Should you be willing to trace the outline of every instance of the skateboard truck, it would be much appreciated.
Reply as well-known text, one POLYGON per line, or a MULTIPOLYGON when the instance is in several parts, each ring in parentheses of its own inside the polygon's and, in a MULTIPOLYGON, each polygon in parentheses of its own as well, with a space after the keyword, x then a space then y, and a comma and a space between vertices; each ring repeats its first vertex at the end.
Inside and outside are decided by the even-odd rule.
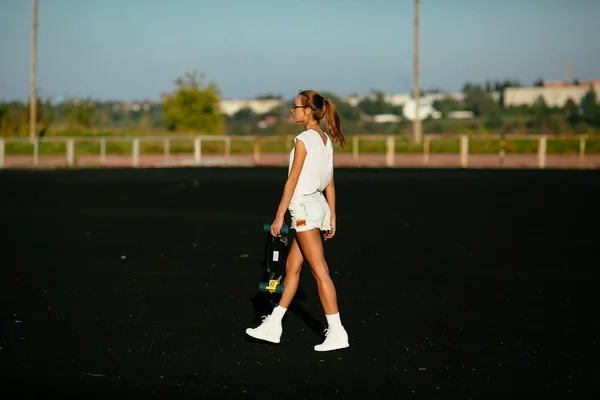
POLYGON ((277 292, 275 293, 280 294, 284 293, 283 292, 283 285, 279 285, 279 284, 278 280, 269 280, 269 283, 263 287, 264 283, 265 282, 261 282, 259 289, 263 291, 267 291, 271 293, 277 292))

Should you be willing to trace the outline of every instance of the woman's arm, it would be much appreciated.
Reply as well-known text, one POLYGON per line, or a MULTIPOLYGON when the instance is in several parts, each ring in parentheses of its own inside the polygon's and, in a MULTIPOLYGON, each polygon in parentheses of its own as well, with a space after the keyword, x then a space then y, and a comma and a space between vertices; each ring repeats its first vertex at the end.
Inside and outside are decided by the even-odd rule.
POLYGON ((335 190, 334 181, 333 176, 328 186, 326 187, 325 192, 327 202, 328 202, 332 217, 335 216, 336 212, 335 206, 336 204, 335 190))
POLYGON ((290 203, 298 182, 307 153, 304 143, 300 140, 296 140, 294 154, 294 160, 287 180, 283 192, 282 197, 273 222, 271 226, 271 232, 273 236, 279 235, 281 227, 283 226, 284 217, 290 203))
POLYGON ((328 186, 326 187, 325 192, 326 199, 330 209, 331 215, 331 230, 324 234, 324 239, 326 240, 331 238, 335 235, 336 231, 336 197, 334 181, 333 176, 328 186))

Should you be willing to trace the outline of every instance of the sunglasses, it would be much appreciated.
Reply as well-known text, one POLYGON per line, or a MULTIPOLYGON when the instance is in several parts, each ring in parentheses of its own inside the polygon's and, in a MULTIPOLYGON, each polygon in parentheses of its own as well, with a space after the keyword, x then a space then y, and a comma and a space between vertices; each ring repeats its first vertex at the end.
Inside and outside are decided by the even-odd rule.
POLYGON ((307 106, 305 106, 293 104, 292 106, 292 110, 294 110, 298 108, 310 108, 307 106))

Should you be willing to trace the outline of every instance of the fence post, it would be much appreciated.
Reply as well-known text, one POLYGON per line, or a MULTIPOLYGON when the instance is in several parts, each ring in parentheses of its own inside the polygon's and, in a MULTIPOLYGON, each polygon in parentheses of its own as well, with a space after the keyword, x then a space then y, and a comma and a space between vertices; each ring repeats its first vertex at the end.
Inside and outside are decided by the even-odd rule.
POLYGON ((353 160, 354 162, 358 162, 359 158, 359 136, 357 135, 356 134, 353 138, 353 160))
POLYGON ((202 147, 201 138, 196 136, 194 144, 195 164, 200 166, 202 159, 202 147))
POLYGON ((546 145, 547 141, 546 136, 542 136, 539 138, 538 153, 538 165, 541 169, 545 168, 546 154, 546 145))
POLYGON ((386 161, 386 165, 389 167, 395 166, 394 165, 395 141, 395 138, 392 134, 387 136, 386 144, 387 148, 386 161))
POLYGON ((460 163, 461 167, 466 168, 468 165, 469 140, 469 139, 468 135, 467 135, 462 134, 460 140, 460 163))
POLYGON ((73 166, 74 164, 74 139, 71 138, 67 140, 66 153, 66 161, 68 166, 73 166))
POLYGON ((133 140, 132 153, 132 165, 136 167, 139 165, 139 161, 140 143, 140 139, 138 138, 134 138, 133 140))
POLYGON ((5 142, 4 138, 0 138, 0 168, 4 167, 5 149, 5 142))
POLYGON ((427 136, 424 137, 423 148, 423 163, 424 165, 428 165, 430 161, 430 138, 427 136))
POLYGON ((36 137, 33 141, 33 165, 38 165, 39 159, 39 139, 37 138, 36 137))
POLYGON ((164 163, 167 164, 169 160, 170 156, 170 138, 164 138, 164 163))
POLYGON ((254 162, 255 164, 259 162, 260 162, 260 145, 258 137, 257 139, 256 137, 253 144, 253 148, 254 162))
POLYGON ((586 137, 584 136, 583 135, 580 139, 579 158, 579 164, 580 168, 584 168, 585 164, 585 155, 586 137))
POLYGON ((504 166, 505 155, 506 151, 505 152, 506 144, 506 140, 502 137, 500 140, 499 159, 499 163, 501 167, 504 166))
POLYGON ((229 136, 228 135, 225 139, 225 158, 227 158, 227 160, 230 156, 231 148, 231 137, 229 136))
POLYGON ((102 166, 104 166, 106 162, 106 138, 101 138, 100 141, 100 162, 102 166))

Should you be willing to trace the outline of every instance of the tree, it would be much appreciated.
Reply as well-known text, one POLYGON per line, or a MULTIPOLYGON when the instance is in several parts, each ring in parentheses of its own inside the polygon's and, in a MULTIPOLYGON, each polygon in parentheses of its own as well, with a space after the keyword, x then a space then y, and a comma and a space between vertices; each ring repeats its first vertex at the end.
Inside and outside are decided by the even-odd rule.
POLYGON ((503 92, 505 88, 514 87, 521 87, 521 83, 517 80, 513 80, 507 79, 503 81, 498 81, 494 82, 494 91, 501 92, 503 92))
POLYGON ((539 96, 529 110, 532 117, 527 123, 527 127, 535 130, 541 133, 545 133, 554 134, 563 132, 567 127, 565 118, 562 110, 558 110, 561 114, 557 114, 557 109, 550 108, 543 97, 539 96))
POLYGON ((325 97, 329 99, 335 106, 338 113, 342 121, 360 121, 360 110, 343 101, 343 100, 332 93, 327 91, 324 91, 320 93, 325 97))
POLYGON ((500 115, 500 106, 494 99, 491 94, 486 92, 481 86, 467 84, 465 87, 465 104, 468 110, 473 112, 475 116, 496 120, 500 115))
POLYGON ((393 105, 386 102, 384 94, 378 91, 377 92, 373 92, 371 96, 368 96, 359 102, 358 107, 363 112, 368 115, 389 114, 402 115, 402 108, 393 105))
POLYGON ((54 118, 54 111, 50 100, 46 99, 45 101, 38 97, 36 111, 36 118, 38 129, 37 129, 39 137, 44 137, 49 130, 52 122, 54 118))
POLYGON ((164 119, 168 129, 172 131, 181 132, 198 132, 216 135, 222 133, 224 117, 219 108, 219 92, 215 84, 211 83, 205 86, 201 82, 203 76, 195 72, 186 72, 184 77, 180 78, 175 81, 177 88, 174 93, 163 95, 162 103, 164 114, 164 119))
POLYGON ((567 118, 567 121, 572 125, 576 124, 580 119, 580 109, 574 101, 570 98, 566 102, 565 106, 565 110, 567 118))
POLYGON ((461 111, 465 109, 465 105, 462 101, 455 99, 451 97, 445 97, 445 98, 433 101, 432 105, 437 111, 441 112, 444 118, 446 118, 450 112, 457 111, 461 111))
POLYGON ((545 100, 542 96, 538 96, 538 97, 530 109, 533 114, 536 118, 542 118, 542 119, 550 114, 550 109, 547 104, 545 100))
POLYGON ((600 126, 600 104, 598 104, 596 92, 592 86, 590 88, 582 100, 583 118, 588 125, 600 126))
POLYGON ((242 108, 233 115, 231 116, 231 120, 236 121, 242 122, 249 121, 255 121, 259 119, 259 117, 252 109, 248 107, 243 107, 245 108, 242 108))
POLYGON ((25 117, 24 107, 14 103, 11 104, 7 103, 0 106, 0 133, 4 136, 19 136, 20 128, 24 125, 25 117))
POLYGON ((95 105, 91 99, 84 100, 74 100, 68 104, 68 120, 75 126, 84 128, 89 129, 92 125, 92 121, 94 117, 95 111, 95 105))

